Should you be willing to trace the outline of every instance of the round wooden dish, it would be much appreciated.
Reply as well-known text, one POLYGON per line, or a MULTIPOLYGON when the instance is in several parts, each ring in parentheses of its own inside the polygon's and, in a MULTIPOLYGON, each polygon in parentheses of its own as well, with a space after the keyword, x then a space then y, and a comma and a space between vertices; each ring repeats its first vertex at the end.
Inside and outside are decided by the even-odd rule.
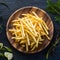
POLYGON ((9 17, 6 27, 6 31, 7 37, 12 46, 19 51, 25 53, 36 53, 41 51, 48 46, 51 41, 52 39, 54 30, 53 23, 49 15, 43 10, 37 7, 31 6, 26 6, 28 7, 24 7, 17 10, 9 17), (49 28, 49 36, 51 39, 51 40, 45 39, 42 45, 41 45, 36 49, 33 51, 29 51, 27 52, 23 49, 22 48, 20 45, 15 42, 13 42, 15 41, 10 38, 12 37, 10 31, 9 33, 9 28, 11 28, 11 21, 15 19, 20 16, 22 15, 20 14, 27 13, 31 13, 31 11, 34 11, 39 17, 43 17, 43 19, 46 23, 49 28))

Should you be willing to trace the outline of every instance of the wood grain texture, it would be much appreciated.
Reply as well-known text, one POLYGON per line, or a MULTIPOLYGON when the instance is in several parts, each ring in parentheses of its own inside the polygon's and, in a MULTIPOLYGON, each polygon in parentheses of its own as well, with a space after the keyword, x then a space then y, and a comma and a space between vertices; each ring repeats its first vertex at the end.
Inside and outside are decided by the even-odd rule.
POLYGON ((43 10, 39 8, 32 6, 29 6, 21 8, 16 11, 9 17, 6 27, 6 34, 8 39, 12 46, 18 50, 18 51, 26 53, 33 53, 40 52, 41 51, 48 46, 52 39, 54 30, 53 23, 51 19, 47 13, 43 10), (11 21, 17 18, 18 17, 22 17, 21 14, 26 13, 31 13, 33 10, 39 17, 43 17, 43 19, 46 23, 49 28, 49 38, 50 36, 51 40, 46 39, 44 40, 42 45, 39 45, 39 47, 33 51, 31 51, 29 50, 28 52, 24 51, 26 50, 24 49, 18 44, 13 40, 10 38, 12 37, 10 31, 9 33, 9 28, 11 28, 11 21))

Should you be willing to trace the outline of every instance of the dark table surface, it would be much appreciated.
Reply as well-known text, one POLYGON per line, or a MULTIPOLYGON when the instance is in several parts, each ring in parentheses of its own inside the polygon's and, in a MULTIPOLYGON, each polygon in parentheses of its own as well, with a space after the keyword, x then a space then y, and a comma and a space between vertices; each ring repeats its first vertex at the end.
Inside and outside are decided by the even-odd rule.
MULTIPOLYGON (((19 52, 11 46, 6 36, 6 24, 9 17, 14 11, 22 7, 27 6, 36 6, 44 10, 45 10, 46 6, 47 6, 46 1, 47 0, 0 0, 0 2, 4 2, 9 6, 10 10, 8 10, 5 6, 1 5, 0 6, 0 16, 1 17, 3 17, 2 21, 1 18, 0 19, 0 25, 2 23, 4 25, 2 31, 2 33, 0 33, 0 42, 5 43, 3 44, 9 47, 13 50, 14 58, 13 60, 46 60, 44 55, 47 50, 48 50, 49 46, 41 52, 34 54, 30 55, 32 54, 24 54, 20 52, 19 52)), ((54 36, 52 40, 52 44, 53 42, 54 41, 57 34, 58 33, 59 33, 58 27, 59 29, 60 25, 54 21, 54 15, 53 17, 50 13, 49 15, 51 16, 54 26, 55 30, 54 28, 54 36)), ((58 45, 56 49, 56 56, 50 56, 48 60, 60 60, 60 45, 58 45)), ((1 58, 0 59, 1 60, 5 60, 7 59, 1 58)), ((56 2, 56 0, 51 0, 54 2, 56 2)), ((50 45, 51 45, 51 44, 50 43, 50 45)))

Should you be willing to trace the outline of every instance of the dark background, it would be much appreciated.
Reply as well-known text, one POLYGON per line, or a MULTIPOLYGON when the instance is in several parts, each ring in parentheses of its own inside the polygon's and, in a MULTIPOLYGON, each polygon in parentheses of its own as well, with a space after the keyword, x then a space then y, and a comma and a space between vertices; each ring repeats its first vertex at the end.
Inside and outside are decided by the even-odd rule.
MULTIPOLYGON (((45 9, 47 5, 46 0, 0 0, 0 2, 4 2, 9 6, 10 10, 7 9, 9 8, 4 7, 6 6, 0 5, 0 17, 3 17, 3 19, 0 18, 0 24, 4 24, 3 25, 2 33, 0 33, 0 42, 5 43, 3 44, 9 47, 13 50, 14 58, 13 60, 46 60, 44 54, 45 56, 45 52, 48 50, 49 46, 41 52, 40 53, 32 54, 33 55, 29 54, 24 54, 20 52, 19 52, 11 46, 6 36, 6 24, 9 17, 14 11, 22 7, 29 6, 35 6, 40 8, 44 10, 45 10, 45 9)), ((50 14, 49 14, 52 19, 54 26, 55 30, 54 28, 54 36, 51 43, 53 43, 57 34, 60 32, 58 28, 60 27, 60 26, 56 21, 55 23, 54 17, 55 16, 53 16, 50 14)), ((56 56, 50 56, 48 60, 60 60, 60 45, 58 45, 56 49, 56 56)), ((1 58, 0 59, 1 60, 5 60, 7 59, 1 58)), ((53 0, 51 1, 55 2, 58 0, 53 0)), ((46 10, 46 12, 47 12, 47 11, 46 10)), ((51 45, 51 44, 50 43, 50 45, 51 45)))

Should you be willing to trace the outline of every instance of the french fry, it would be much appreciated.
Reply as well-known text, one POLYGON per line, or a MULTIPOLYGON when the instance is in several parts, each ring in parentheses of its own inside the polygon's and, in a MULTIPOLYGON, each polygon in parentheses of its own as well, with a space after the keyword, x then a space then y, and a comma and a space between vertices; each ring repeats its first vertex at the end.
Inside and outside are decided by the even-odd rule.
POLYGON ((24 30, 33 38, 34 42, 36 42, 36 37, 35 39, 34 35, 32 35, 28 30, 24 30))
POLYGON ((28 44, 26 42, 26 53, 28 50, 28 44))
POLYGON ((39 19, 37 20, 41 20, 46 29, 48 30, 48 28, 46 24, 42 19, 42 16, 40 19, 38 16, 35 12, 31 12, 39 19))
POLYGON ((20 45, 24 48, 26 46, 24 45, 20 45))
POLYGON ((33 30, 36 36, 37 36, 37 33, 30 19, 29 23, 27 18, 25 18, 25 19, 27 23, 33 30))
POLYGON ((25 37, 24 28, 22 22, 21 23, 21 34, 23 38, 25 37))
POLYGON ((31 42, 30 48, 31 47, 32 48, 34 46, 35 42, 31 42))
POLYGON ((11 21, 13 22, 16 23, 14 22, 18 22, 20 21, 16 19, 16 20, 11 21))
POLYGON ((40 44, 42 44, 42 42, 37 42, 40 44))
POLYGON ((38 47, 38 43, 40 38, 40 33, 37 39, 36 47, 38 47))
POLYGON ((46 32, 47 36, 49 34, 44 25, 41 23, 43 27, 45 32, 46 32))
POLYGON ((27 32, 26 35, 28 45, 30 45, 30 43, 29 38, 27 32))
POLYGON ((44 31, 42 26, 39 22, 38 26, 39 24, 40 29, 44 31))
POLYGON ((14 23, 13 26, 20 26, 20 24, 14 23))
POLYGON ((42 36, 46 35, 45 36, 49 39, 47 40, 50 40, 50 38, 46 33, 42 32, 42 36))
POLYGON ((32 30, 29 26, 28 24, 27 26, 27 23, 25 21, 21 20, 23 24, 24 23, 25 24, 28 29, 29 29, 32 34, 36 36, 32 30))
POLYGON ((35 12, 31 12, 38 18, 39 18, 35 12))
POLYGON ((42 45, 44 40, 45 40, 44 37, 42 39, 42 36, 47 36, 46 37, 49 41, 50 39, 49 35, 48 37, 49 33, 48 31, 49 29, 47 25, 43 19, 41 18, 43 17, 39 17, 35 12, 30 13, 32 14, 29 13, 25 14, 21 14, 24 16, 20 18, 18 17, 17 19, 13 20, 12 21, 12 27, 13 28, 9 29, 9 33, 10 31, 12 35, 11 39, 14 40, 16 41, 14 42, 21 43, 19 44, 23 47, 21 48, 26 48, 26 52, 30 51, 29 50, 30 47, 31 49, 30 50, 32 51, 39 47, 39 45, 42 45))
POLYGON ((31 50, 31 51, 35 50, 36 46, 33 46, 31 50))
POLYGON ((20 41, 20 44, 22 44, 26 43, 26 39, 25 41, 24 39, 20 41))
POLYGON ((42 20, 42 22, 46 29, 49 30, 49 29, 45 22, 42 20))
POLYGON ((22 37, 13 37, 10 39, 15 39, 20 40, 24 38, 22 37))

